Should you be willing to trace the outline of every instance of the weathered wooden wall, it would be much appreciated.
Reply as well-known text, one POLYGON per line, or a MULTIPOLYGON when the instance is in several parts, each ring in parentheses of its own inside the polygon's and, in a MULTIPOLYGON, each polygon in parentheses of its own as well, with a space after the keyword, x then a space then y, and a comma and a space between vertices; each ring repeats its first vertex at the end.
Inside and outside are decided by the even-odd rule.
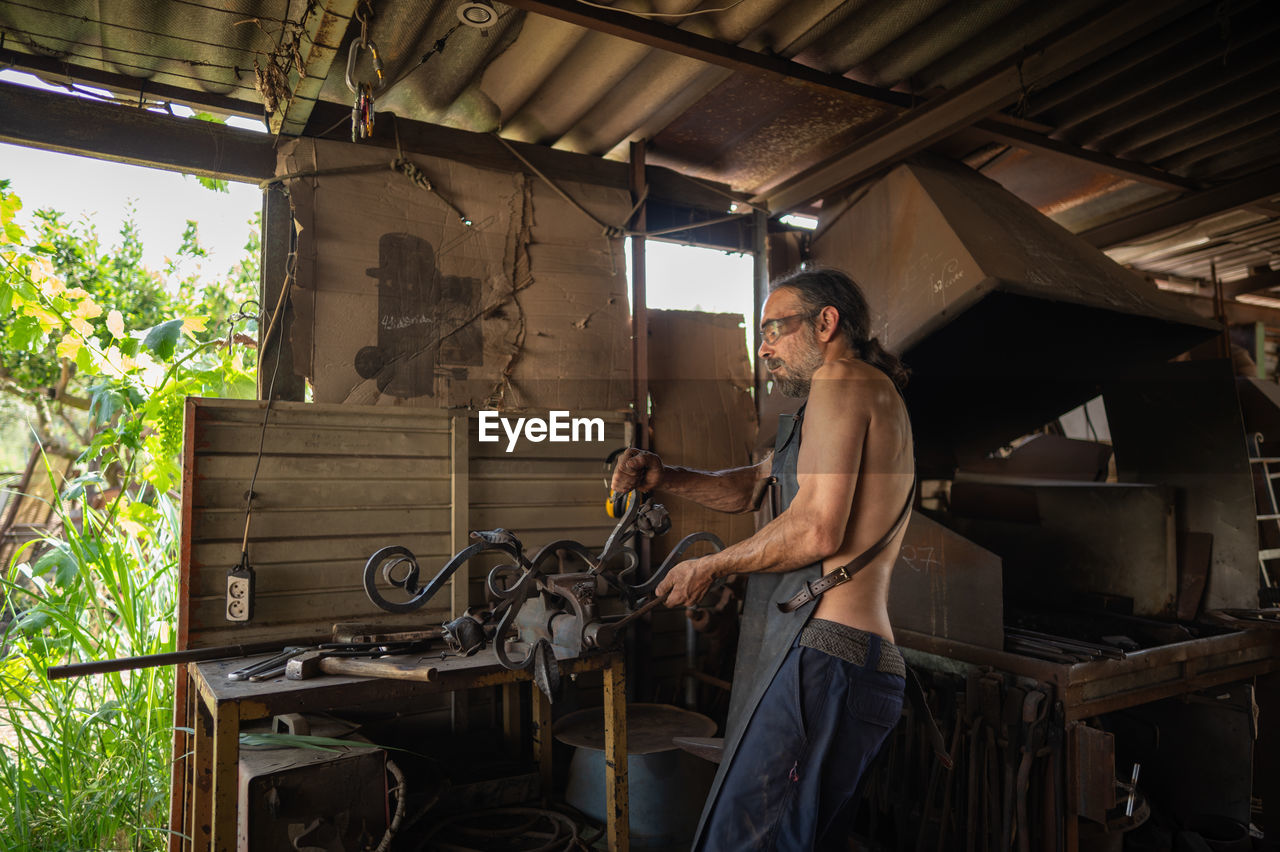
POLYGON ((179 638, 188 648, 328 635, 334 622, 347 621, 413 625, 440 622, 449 613, 450 597, 446 593, 416 613, 398 616, 375 609, 362 588, 362 569, 370 554, 386 544, 403 544, 416 554, 425 571, 445 563, 451 554, 451 472, 460 461, 453 456, 448 412, 275 402, 262 430, 264 402, 193 399, 187 405, 182 534, 182 600, 179 618, 179 638), (262 441, 249 534, 248 554, 256 582, 253 619, 245 624, 225 620, 226 574, 240 559, 247 495, 262 441))

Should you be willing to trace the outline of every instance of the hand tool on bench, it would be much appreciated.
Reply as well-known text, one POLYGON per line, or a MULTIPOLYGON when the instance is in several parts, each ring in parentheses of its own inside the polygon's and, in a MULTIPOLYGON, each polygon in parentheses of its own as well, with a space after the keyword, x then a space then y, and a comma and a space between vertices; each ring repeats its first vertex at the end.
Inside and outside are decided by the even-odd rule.
POLYGON ((396 655, 417 653, 431 650, 426 640, 398 643, 326 643, 288 659, 285 669, 286 679, 295 680, 310 678, 324 671, 323 661, 332 658, 366 657, 375 658, 396 655))
POLYGON ((232 681, 242 681, 246 680, 255 682, 272 677, 283 674, 288 660, 314 648, 314 646, 291 645, 284 648, 282 652, 266 659, 227 673, 226 678, 232 681))

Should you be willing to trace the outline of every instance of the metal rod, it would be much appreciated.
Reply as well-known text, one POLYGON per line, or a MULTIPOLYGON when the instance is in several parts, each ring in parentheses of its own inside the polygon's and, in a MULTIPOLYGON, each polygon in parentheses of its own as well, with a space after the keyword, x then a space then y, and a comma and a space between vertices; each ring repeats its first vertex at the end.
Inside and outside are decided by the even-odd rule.
POLYGON ((46 673, 48 680, 55 680, 97 674, 161 666, 249 656, 278 650, 288 645, 305 644, 306 639, 282 639, 273 641, 238 645, 230 645, 88 662, 46 667, 46 673))

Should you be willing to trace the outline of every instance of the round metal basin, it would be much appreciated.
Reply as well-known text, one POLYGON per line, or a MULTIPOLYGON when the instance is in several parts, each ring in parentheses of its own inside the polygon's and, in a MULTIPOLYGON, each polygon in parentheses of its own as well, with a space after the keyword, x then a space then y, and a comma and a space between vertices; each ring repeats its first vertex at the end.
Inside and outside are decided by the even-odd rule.
MULTIPOLYGON (((676 736, 707 737, 715 734, 716 723, 706 716, 668 705, 638 703, 627 706, 629 820, 631 848, 649 850, 688 850, 717 766, 679 749, 671 740, 676 736)), ((576 748, 571 764, 566 801, 593 819, 605 822, 605 778, 603 709, 591 708, 567 715, 556 723, 553 732, 557 739, 576 748)))

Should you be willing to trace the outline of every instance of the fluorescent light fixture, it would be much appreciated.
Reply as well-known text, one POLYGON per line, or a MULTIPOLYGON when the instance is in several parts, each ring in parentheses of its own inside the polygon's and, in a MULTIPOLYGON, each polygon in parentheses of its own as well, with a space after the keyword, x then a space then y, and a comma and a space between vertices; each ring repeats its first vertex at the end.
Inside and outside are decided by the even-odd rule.
POLYGON ((1242 294, 1235 297, 1235 301, 1247 304, 1272 308, 1280 308, 1280 298, 1255 294, 1242 294))
POLYGON ((787 214, 779 218, 780 222, 790 227, 808 230, 813 230, 817 227, 818 221, 816 218, 797 214, 787 214))

